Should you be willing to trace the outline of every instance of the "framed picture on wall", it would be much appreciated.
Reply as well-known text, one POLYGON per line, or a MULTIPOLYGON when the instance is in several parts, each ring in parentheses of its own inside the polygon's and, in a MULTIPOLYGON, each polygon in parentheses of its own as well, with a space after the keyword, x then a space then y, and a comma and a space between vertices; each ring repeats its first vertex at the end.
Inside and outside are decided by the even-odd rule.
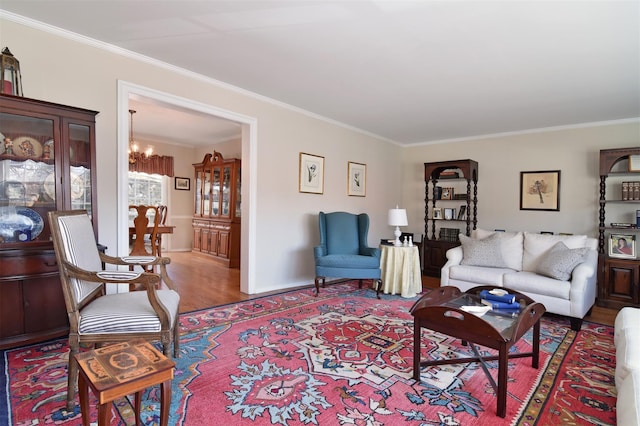
POLYGON ((323 194, 324 174, 324 157, 301 152, 299 156, 299 192, 308 193, 323 194))
POLYGON ((181 177, 175 177, 174 186, 175 190, 190 190, 190 180, 189 178, 181 177))
POLYGON ((529 171, 520 173, 520 210, 560 211, 560 170, 554 170, 552 171, 529 171))
POLYGON ((352 162, 348 162, 348 196, 359 196, 363 197, 366 196, 366 164, 352 162))

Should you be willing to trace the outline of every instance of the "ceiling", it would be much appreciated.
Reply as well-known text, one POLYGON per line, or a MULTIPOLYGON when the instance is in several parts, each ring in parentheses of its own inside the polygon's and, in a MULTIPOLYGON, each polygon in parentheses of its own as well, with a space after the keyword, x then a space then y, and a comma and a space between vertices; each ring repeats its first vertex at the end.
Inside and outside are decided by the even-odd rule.
MULTIPOLYGON (((54 1, 0 0, 0 9, 154 58, 404 145, 477 136, 640 117, 640 1, 393 1, 389 0, 331 1, 211 1, 61 0, 54 1)), ((141 113, 133 126, 143 132, 141 113)))

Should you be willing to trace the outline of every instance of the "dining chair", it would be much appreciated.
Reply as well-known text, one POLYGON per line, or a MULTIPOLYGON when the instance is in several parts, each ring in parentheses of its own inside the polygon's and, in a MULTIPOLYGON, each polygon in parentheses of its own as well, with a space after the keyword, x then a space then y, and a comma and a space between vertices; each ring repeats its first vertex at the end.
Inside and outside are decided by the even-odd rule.
MULTIPOLYGON (((159 205, 157 206, 159 217, 159 226, 166 226, 167 215, 168 209, 166 205, 159 205)), ((162 233, 157 232, 156 239, 155 238, 156 255, 161 256, 162 240, 162 233)))
POLYGON ((161 218, 159 208, 155 206, 139 205, 129 205, 129 211, 134 210, 136 215, 133 221, 134 234, 130 236, 130 255, 135 256, 157 256, 157 243, 158 228, 161 218), (151 215, 151 227, 150 224, 150 217, 151 215), (146 244, 145 240, 150 243, 146 244))
POLYGON ((179 329, 178 325, 180 296, 175 290, 175 285, 167 273, 166 265, 170 263, 170 258, 146 256, 113 257, 99 252, 90 218, 85 210, 70 211, 49 211, 48 217, 69 323, 68 385, 66 407, 69 412, 74 409, 78 370, 76 356, 81 345, 88 344, 92 346, 127 341, 137 338, 143 338, 150 341, 160 341, 164 355, 169 357, 173 346, 173 357, 179 357, 179 329), (106 294, 106 284, 128 284, 142 290, 110 294, 106 294), (117 270, 118 266, 143 265, 158 265, 159 273, 117 270))

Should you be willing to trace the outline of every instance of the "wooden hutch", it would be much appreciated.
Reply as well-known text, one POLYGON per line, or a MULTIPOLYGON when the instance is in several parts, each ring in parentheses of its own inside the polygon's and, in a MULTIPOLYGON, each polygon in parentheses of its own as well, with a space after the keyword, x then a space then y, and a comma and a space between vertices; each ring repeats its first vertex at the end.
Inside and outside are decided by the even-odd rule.
POLYGON ((215 151, 205 155, 202 162, 193 165, 195 170, 195 182, 193 232, 193 251, 206 254, 230 268, 238 268, 240 263, 241 189, 241 159, 224 159, 220 153, 215 151))
POLYGON ((624 184, 635 183, 640 187, 640 164, 635 164, 635 158, 640 162, 640 146, 630 148, 600 150, 599 172, 600 176, 599 201, 599 252, 597 305, 617 309, 627 306, 640 307, 640 256, 638 256, 640 230, 637 226, 639 220, 638 213, 640 209, 640 194, 624 193, 624 184), (634 252, 629 255, 616 254, 610 245, 612 235, 633 239, 634 252))
POLYGON ((446 262, 446 251, 460 245, 458 234, 462 233, 469 236, 472 230, 477 228, 477 201, 478 163, 472 159, 459 160, 424 163, 425 195, 425 237, 422 245, 423 253, 423 274, 436 277, 440 277, 440 271, 446 262), (451 212, 451 217, 442 213, 447 211, 451 212))
POLYGON ((46 213, 53 210, 85 209, 92 216, 94 231, 97 236, 97 222, 95 156, 95 112, 11 95, 0 95, 0 349, 42 341, 68 334, 68 319, 46 213))

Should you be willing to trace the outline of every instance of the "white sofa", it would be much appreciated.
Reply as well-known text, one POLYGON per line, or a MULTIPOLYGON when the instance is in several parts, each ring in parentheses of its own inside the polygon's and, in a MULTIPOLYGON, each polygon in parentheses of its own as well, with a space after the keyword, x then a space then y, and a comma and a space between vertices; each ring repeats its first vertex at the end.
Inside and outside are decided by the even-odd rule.
POLYGON ((577 331, 581 328, 583 318, 594 305, 597 291, 596 285, 598 257, 597 250, 598 240, 584 235, 553 235, 522 232, 495 232, 478 229, 473 231, 471 237, 460 235, 462 245, 449 250, 446 255, 448 260, 441 270, 441 286, 455 286, 464 291, 479 285, 489 285, 508 288, 522 293, 543 304, 548 312, 568 316, 571 321, 571 328, 577 331))
POLYGON ((617 391, 617 401, 616 406, 617 424, 621 426, 640 426, 640 308, 624 307, 616 316, 614 328, 614 342, 616 350, 616 360, 615 383, 617 391))

